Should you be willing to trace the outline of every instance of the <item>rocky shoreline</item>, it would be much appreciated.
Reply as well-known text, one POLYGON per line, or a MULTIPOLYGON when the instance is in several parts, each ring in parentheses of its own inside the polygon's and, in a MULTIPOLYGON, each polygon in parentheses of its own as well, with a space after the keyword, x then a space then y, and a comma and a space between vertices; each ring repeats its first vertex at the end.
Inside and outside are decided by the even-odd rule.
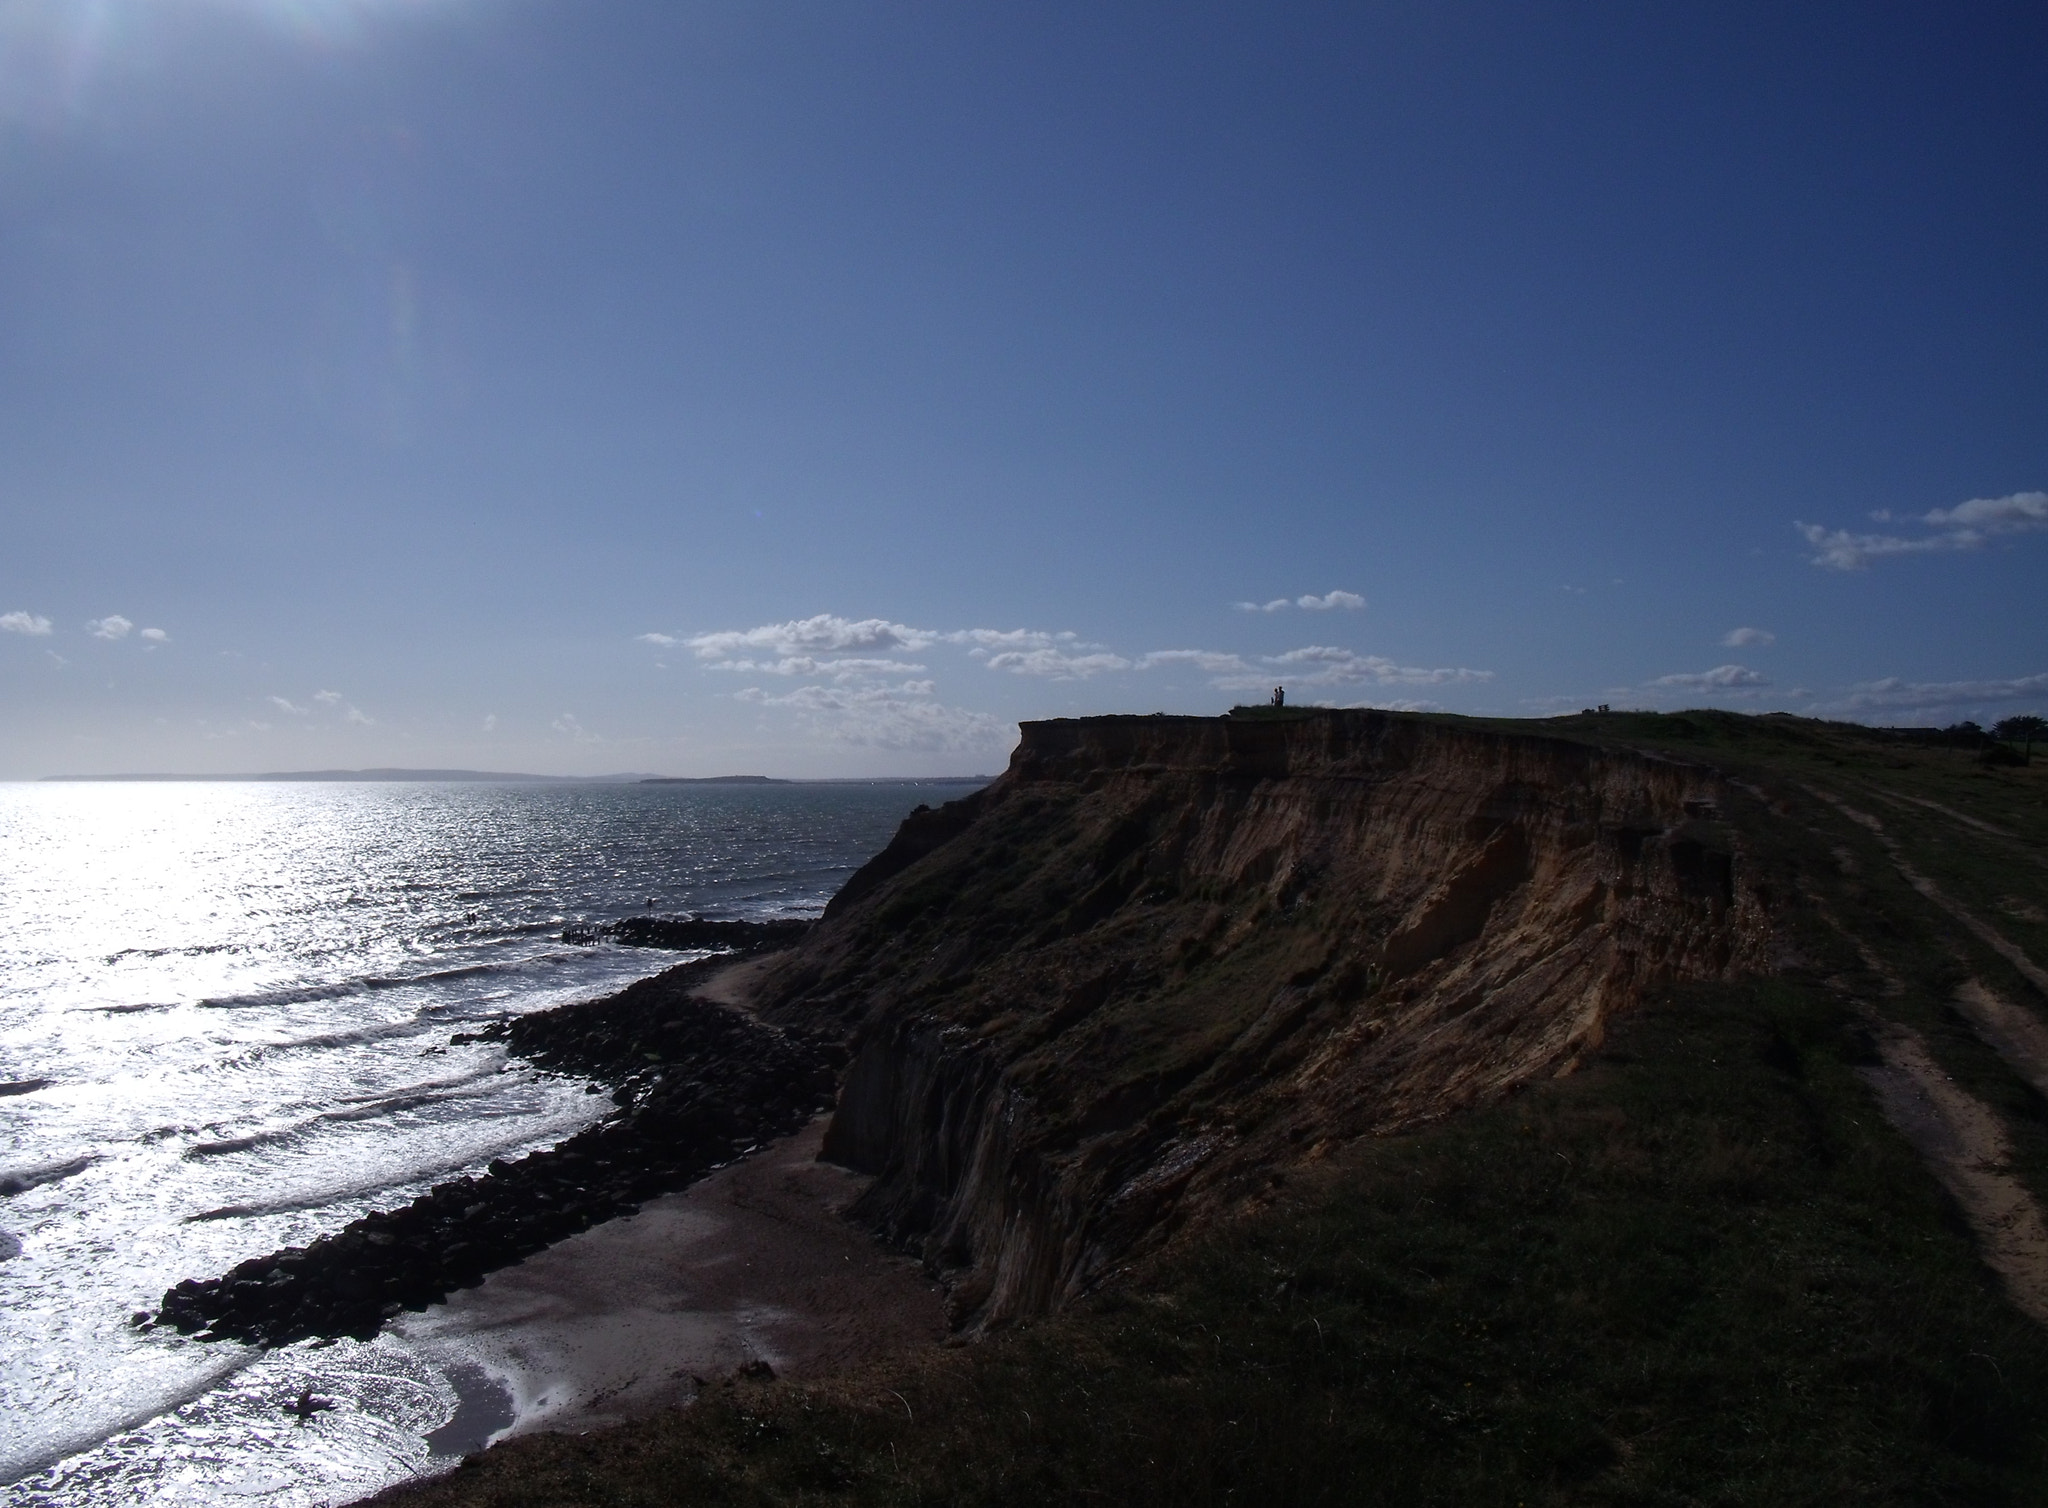
POLYGON ((375 1212, 318 1241, 248 1260, 213 1281, 186 1280, 167 1292, 157 1315, 137 1314, 137 1327, 166 1324, 197 1338, 279 1346, 314 1337, 367 1339, 401 1311, 419 1310, 561 1239, 686 1186, 767 1141, 792 1133, 830 1104, 844 1051, 775 1028, 693 995, 714 976, 745 957, 787 945, 804 925, 630 919, 682 929, 692 940, 667 946, 731 948, 719 956, 684 963, 609 997, 499 1022, 463 1040, 498 1040, 540 1068, 609 1085, 618 1112, 547 1150, 442 1184, 399 1209, 375 1212))
POLYGON ((684 951, 700 949, 731 950, 752 953, 792 946, 806 934, 812 923, 797 919, 752 921, 645 915, 602 924, 572 924, 563 932, 563 940, 575 944, 592 944, 606 940, 620 945, 684 951))

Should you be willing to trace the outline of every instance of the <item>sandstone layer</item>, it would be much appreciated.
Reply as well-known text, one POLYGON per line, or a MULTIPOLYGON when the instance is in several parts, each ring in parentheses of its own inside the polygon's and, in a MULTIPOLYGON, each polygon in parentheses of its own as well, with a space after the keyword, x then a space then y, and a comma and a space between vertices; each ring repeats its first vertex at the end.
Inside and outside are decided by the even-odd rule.
POLYGON ((1358 1134, 1397 1132, 1570 1067, 1646 989, 1767 967, 1771 899, 1725 815, 1751 797, 1707 768, 1674 758, 1363 710, 1257 718, 1108 717, 1028 723, 1008 771, 987 789, 908 819, 893 844, 845 887, 819 928, 764 969, 757 997, 771 1021, 844 1035, 852 1052, 824 1155, 877 1178, 855 1213, 948 1280, 956 1324, 980 1328, 1057 1306, 1205 1214, 1254 1200, 1290 1167, 1358 1134))

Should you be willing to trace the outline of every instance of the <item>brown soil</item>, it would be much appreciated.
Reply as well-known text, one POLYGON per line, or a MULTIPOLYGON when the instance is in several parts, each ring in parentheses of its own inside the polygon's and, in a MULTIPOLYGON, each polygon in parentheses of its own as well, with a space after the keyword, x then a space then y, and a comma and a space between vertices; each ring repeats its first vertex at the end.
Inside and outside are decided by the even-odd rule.
MULTIPOLYGON (((1877 818, 1824 793, 1815 792, 1834 804, 1846 816, 1871 831, 1885 847, 1898 871, 1917 892, 1947 913, 2008 962, 2033 985, 2048 994, 2048 972, 2032 961, 2023 950, 1950 897, 1906 860, 1900 847, 1877 818)), ((1961 820, 1972 821, 1958 813, 1950 813, 1961 820)))
POLYGON ((751 1015, 754 991, 763 971, 785 955, 783 951, 759 956, 734 964, 711 977, 691 992, 693 998, 720 1005, 751 1015))
MULTIPOLYGON (((1936 1062, 1919 1033, 1860 1002, 1876 1038, 1882 1065, 1862 1070, 1886 1116, 1907 1139, 1957 1203, 1977 1239, 1982 1259, 1998 1274, 2015 1306, 2039 1323, 2048 1324, 2048 1224, 2037 1201, 2010 1168, 2011 1142, 1997 1112, 1959 1087, 1936 1062)), ((1954 1003, 1977 1035, 2037 1090, 2048 1094, 2048 1026, 1972 979, 1958 989, 1954 1003)), ((1878 838, 1905 879, 1920 893, 1981 935, 1990 931, 1913 869, 1878 819, 1817 791, 1878 838)), ((1823 905, 1820 912, 1854 944, 1866 967, 1883 979, 1887 995, 1903 994, 1905 985, 1868 945, 1850 935, 1823 905)))
POLYGON ((1908 794, 1889 795, 1887 799, 1906 802, 1934 811, 1966 826, 1988 835, 2010 839, 2018 838, 2016 834, 1927 798, 1908 794))
POLYGON ((1883 1064, 1863 1071, 1889 1119, 1906 1136, 1957 1202, 1977 1237, 1985 1262, 2000 1276, 2014 1304, 2037 1322, 2048 1324, 2048 1227, 2036 1202, 2009 1168, 2010 1142, 1995 1112, 1959 1088, 1936 1064, 1918 1034, 1896 1023, 1884 1023, 1877 1036, 1883 1064))
POLYGON ((2048 924, 2048 911, 2022 897, 2016 896, 2008 896, 2003 899, 2001 903, 2003 909, 2010 915, 2019 920, 2037 924, 2048 924))
POLYGON ((826 1147, 845 1164, 879 1174, 858 1213, 946 1276, 958 1325, 972 1331, 1056 1309, 1113 1272, 1271 1189, 1277 1178, 1360 1135, 1406 1130, 1570 1068, 1647 989, 1768 970, 1772 920, 1732 814, 1754 803, 1703 765, 1527 735, 1506 735, 1369 712, 1326 712, 1296 719, 1098 718, 1026 724, 1009 772, 979 793, 910 817, 888 849, 850 881, 803 943, 760 971, 765 1019, 818 1033, 837 1022, 852 1054, 826 1147))
POLYGON ((1957 1008, 1981 1039, 1991 1046, 2008 1065, 2043 1096, 2048 1098, 2048 1027, 2034 1013, 2011 1003, 1977 979, 1971 979, 1958 988, 1954 997, 1957 1008))

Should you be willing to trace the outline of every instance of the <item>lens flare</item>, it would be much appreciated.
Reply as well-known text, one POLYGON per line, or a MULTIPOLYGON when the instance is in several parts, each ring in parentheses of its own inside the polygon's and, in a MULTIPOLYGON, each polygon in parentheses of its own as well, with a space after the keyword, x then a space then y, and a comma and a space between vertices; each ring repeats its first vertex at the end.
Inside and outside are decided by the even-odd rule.
POLYGON ((90 115, 96 100, 128 83, 177 73, 194 36, 222 20, 239 21, 308 48, 339 52, 368 42, 389 22, 446 15, 467 6, 472 0, 0 0, 0 122, 54 130, 90 115))

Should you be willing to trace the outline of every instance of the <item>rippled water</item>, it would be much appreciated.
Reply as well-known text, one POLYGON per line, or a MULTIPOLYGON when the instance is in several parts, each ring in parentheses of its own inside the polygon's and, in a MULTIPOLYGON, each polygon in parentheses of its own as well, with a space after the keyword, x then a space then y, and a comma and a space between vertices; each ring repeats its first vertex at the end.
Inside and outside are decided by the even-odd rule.
POLYGON ((428 1437, 456 1413, 455 1365, 392 1338, 263 1352, 129 1327, 178 1279, 213 1276, 244 1258, 308 1240, 456 1174, 561 1139, 609 1106, 580 1084, 537 1074, 488 1045, 449 1046, 462 1024, 600 994, 677 962, 679 955, 559 942, 565 921, 657 910, 746 917, 813 914, 913 806, 959 793, 916 783, 758 787, 303 784, 0 785, 0 1262, 0 1503, 15 1504, 345 1503, 477 1442, 428 1437), (308 1385, 339 1405, 303 1428, 281 1408, 308 1385))

